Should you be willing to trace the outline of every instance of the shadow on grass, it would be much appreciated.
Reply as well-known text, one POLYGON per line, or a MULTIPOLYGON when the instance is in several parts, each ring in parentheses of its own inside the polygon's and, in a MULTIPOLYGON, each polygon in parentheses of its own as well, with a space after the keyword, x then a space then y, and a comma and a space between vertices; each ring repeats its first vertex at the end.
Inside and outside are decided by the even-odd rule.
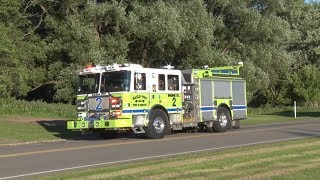
POLYGON ((69 130, 67 130, 67 121, 65 120, 39 120, 41 121, 36 121, 36 122, 49 132, 52 133, 53 133, 53 135, 61 139, 74 140, 82 139, 81 138, 82 136, 80 132, 73 131, 69 130))
MULTIPOLYGON (((282 112, 266 113, 262 114, 265 115, 274 115, 286 117, 294 117, 294 115, 293 111, 282 111, 282 112)), ((297 112, 297 116, 300 117, 319 117, 320 119, 320 111, 318 112, 297 112)))
POLYGON ((81 132, 80 131, 76 131, 68 130, 67 127, 67 121, 65 120, 38 120, 40 121, 35 121, 40 125, 46 130, 51 133, 58 138, 62 139, 71 140, 97 140, 106 139, 127 138, 134 139, 139 138, 143 138, 143 136, 131 133, 130 132, 126 133, 116 134, 112 134, 101 136, 99 132, 86 134, 81 134, 81 132))
MULTIPOLYGON (((40 121, 35 121, 40 125, 47 131, 51 133, 58 138, 62 139, 71 140, 92 140, 113 139, 122 139, 126 140, 135 139, 149 139, 143 134, 135 134, 131 131, 119 133, 116 133, 112 134, 112 132, 108 134, 108 133, 102 136, 101 136, 99 132, 83 135, 78 131, 72 131, 67 129, 67 121, 65 120, 38 120, 40 121)), ((193 130, 195 129, 188 129, 179 131, 175 132, 172 132, 172 134, 186 134, 207 133, 207 131, 202 129, 203 130, 200 129, 196 131, 193 130)))

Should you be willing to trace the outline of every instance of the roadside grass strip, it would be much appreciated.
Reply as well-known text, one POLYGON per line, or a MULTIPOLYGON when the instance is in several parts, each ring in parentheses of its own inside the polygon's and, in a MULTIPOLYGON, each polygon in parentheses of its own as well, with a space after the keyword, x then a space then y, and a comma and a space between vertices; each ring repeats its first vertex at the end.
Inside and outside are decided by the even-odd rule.
POLYGON ((29 122, 25 123, 7 122, 0 121, 0 131, 1 131, 0 135, 0 139, 7 140, 14 142, 20 141, 21 142, 26 142, 38 140, 38 141, 45 140, 49 140, 56 139, 53 135, 53 133, 49 133, 43 128, 38 124, 29 122))
POLYGON ((47 179, 137 179, 287 179, 290 177, 295 179, 295 175, 300 174, 300 178, 317 179, 320 177, 320 170, 318 170, 320 166, 320 137, 299 140, 243 147, 223 149, 221 150, 185 155, 179 155, 175 157, 163 158, 152 160, 126 164, 103 168, 87 170, 47 177, 47 179))
MULTIPOLYGON (((20 122, 2 121, 0 120, 0 139, 1 140, 5 143, 4 144, 28 142, 41 142, 51 140, 58 140, 70 138, 74 137, 78 137, 81 133, 79 132, 68 131, 65 127, 51 125, 53 126, 44 127, 40 124, 35 122, 20 122)), ((2 143, 0 141, 0 145, 0 147, 2 143)))
POLYGON ((301 116, 300 116, 296 118, 288 116, 272 115, 272 114, 270 115, 250 115, 249 114, 248 119, 244 120, 241 121, 241 125, 252 125, 265 124, 276 123, 293 122, 310 120, 319 119, 320 115, 319 113, 319 117, 301 116))

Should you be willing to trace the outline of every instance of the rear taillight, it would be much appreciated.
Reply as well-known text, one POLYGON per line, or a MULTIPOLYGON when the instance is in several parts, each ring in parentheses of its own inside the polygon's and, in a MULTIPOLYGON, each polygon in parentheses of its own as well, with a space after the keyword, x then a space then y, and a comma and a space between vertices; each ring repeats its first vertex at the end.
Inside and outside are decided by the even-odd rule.
POLYGON ((121 109, 121 107, 122 103, 121 98, 113 97, 111 99, 111 109, 113 110, 117 110, 121 109))

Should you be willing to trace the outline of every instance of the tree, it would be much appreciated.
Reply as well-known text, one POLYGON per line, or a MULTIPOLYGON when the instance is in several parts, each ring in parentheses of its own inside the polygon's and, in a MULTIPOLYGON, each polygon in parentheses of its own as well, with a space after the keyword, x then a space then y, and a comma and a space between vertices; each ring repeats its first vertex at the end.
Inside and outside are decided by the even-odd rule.
MULTIPOLYGON (((214 66, 231 65, 243 60, 245 65, 241 75, 247 79, 247 97, 251 106, 274 105, 287 105, 297 97, 309 102, 301 88, 305 84, 293 84, 293 80, 299 82, 303 80, 306 66, 311 69, 319 68, 320 42, 320 7, 319 3, 305 4, 303 0, 203 0, 188 1, 162 0, 153 1, 137 0, 130 1, 126 0, 31 0, 17 1, 1 0, 0 5, 0 59, 2 70, 0 74, 0 97, 11 97, 32 99, 31 96, 41 94, 38 98, 49 97, 47 101, 73 102, 75 96, 76 80, 76 70, 82 68, 88 63, 105 64, 130 62, 141 64, 146 67, 157 67, 168 64, 174 65, 178 68, 198 68, 204 65, 214 66), (298 73, 292 77, 293 71, 298 73)), ((317 86, 312 86, 313 90, 308 90, 307 94, 319 90, 317 86)))
MULTIPOLYGON (((247 96, 250 103, 259 106, 264 104, 256 104, 260 100, 254 97, 264 97, 267 99, 263 103, 274 105, 287 104, 290 100, 286 96, 286 92, 290 81, 291 67, 295 59, 290 53, 286 51, 287 44, 291 41, 292 36, 292 32, 287 21, 281 17, 281 12, 286 10, 286 1, 282 0, 264 1, 250 0, 252 1, 242 1, 238 0, 234 1, 224 0, 207 0, 208 9, 213 15, 216 26, 214 34, 217 40, 214 47, 231 59, 241 60, 245 63, 243 75, 248 80, 247 96)), ((226 64, 231 64, 235 61, 230 61, 226 64)))
POLYGON ((24 10, 24 3, 17 0, 12 1, 6 0, 2 0, 0 6, 0 15, 1 19, 0 28, 0 60, 1 64, 0 81, 0 97, 23 97, 34 87, 38 85, 43 81, 45 81, 44 70, 38 65, 45 60, 45 56, 43 52, 45 48, 45 44, 41 42, 39 38, 29 33, 32 29, 32 24, 28 18, 28 14, 24 10))
POLYGON ((294 92, 296 95, 297 99, 300 104, 309 104, 318 106, 318 104, 320 101, 320 82, 319 84, 320 74, 319 69, 314 66, 310 65, 304 67, 293 75, 294 92))

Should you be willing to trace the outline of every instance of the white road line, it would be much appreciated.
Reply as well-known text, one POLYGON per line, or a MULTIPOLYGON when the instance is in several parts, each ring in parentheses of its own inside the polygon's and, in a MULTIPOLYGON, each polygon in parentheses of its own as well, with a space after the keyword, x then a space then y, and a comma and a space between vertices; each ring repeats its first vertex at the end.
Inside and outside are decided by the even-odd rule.
POLYGON ((176 153, 160 155, 152 156, 145 157, 132 159, 116 161, 108 162, 93 164, 78 166, 67 168, 57 169, 45 171, 31 173, 18 175, 13 176, 1 177, 0 180, 16 178, 19 178, 29 176, 37 175, 62 171, 78 169, 97 166, 114 164, 118 163, 131 162, 135 161, 152 159, 156 158, 167 157, 171 156, 187 154, 194 153, 223 149, 228 148, 256 145, 261 144, 271 143, 283 141, 294 140, 311 137, 313 136, 305 136, 303 137, 299 137, 282 139, 269 141, 264 141, 260 142, 243 144, 228 146, 212 148, 205 149, 199 150, 189 151, 176 153))

